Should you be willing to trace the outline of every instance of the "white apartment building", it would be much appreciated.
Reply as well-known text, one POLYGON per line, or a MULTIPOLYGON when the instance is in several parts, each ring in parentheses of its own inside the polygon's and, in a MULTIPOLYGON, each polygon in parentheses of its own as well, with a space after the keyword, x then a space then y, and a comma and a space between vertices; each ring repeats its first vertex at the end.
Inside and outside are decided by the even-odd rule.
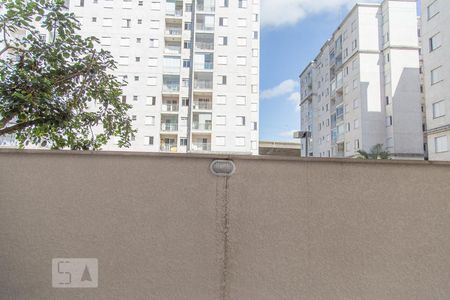
POLYGON ((423 70, 425 82, 424 86, 426 105, 427 129, 429 160, 450 160, 450 1, 446 0, 422 0, 421 4, 422 18, 422 42, 423 70))
MULTIPOLYGON (((102 48, 109 50, 118 62, 117 75, 127 83, 123 90, 123 100, 132 105, 131 113, 137 133, 131 147, 132 151, 173 152, 210 152, 258 154, 259 92, 259 56, 260 8, 258 0, 140 0, 70 0, 69 8, 81 22, 83 35, 94 35, 100 39, 102 48)), ((105 150, 117 150, 113 141, 105 150)))
MULTIPOLYGON (((81 34, 85 36, 96 36, 100 41, 102 48, 111 52, 117 62, 117 75, 124 83, 122 101, 132 105, 130 112, 137 133, 133 139, 131 148, 123 150, 159 152, 208 152, 258 154, 259 144, 259 100, 260 4, 257 0, 67 0, 66 4, 81 23, 81 34)), ((114 140, 102 149, 106 150, 119 150, 114 140)))
POLYGON ((375 145, 382 144, 391 152, 394 158, 423 159, 424 155, 420 86, 419 43, 417 31, 417 2, 409 0, 386 0, 379 4, 357 4, 346 17, 341 24, 322 48, 315 60, 309 64, 300 76, 301 84, 301 129, 310 133, 311 138, 302 140, 302 155, 321 157, 354 157, 360 149, 368 151, 375 145), (309 148, 306 153, 306 142, 309 148))

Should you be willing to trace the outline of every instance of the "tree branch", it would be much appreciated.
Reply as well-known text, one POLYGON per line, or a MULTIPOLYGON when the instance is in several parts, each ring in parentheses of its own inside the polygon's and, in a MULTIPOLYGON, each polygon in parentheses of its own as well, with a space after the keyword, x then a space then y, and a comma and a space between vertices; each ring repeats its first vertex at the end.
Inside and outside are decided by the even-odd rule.
POLYGON ((36 124, 39 119, 35 120, 33 120, 15 124, 15 125, 1 129, 0 130, 0 136, 13 133, 20 130, 33 125, 36 124))

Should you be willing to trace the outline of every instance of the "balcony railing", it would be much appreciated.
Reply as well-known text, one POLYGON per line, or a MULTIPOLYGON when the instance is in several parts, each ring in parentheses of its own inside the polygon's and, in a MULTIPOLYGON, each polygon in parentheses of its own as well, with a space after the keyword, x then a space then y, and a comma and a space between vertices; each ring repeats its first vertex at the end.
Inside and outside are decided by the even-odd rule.
POLYGON ((215 11, 215 7, 213 6, 206 5, 198 3, 197 6, 197 11, 200 12, 213 12, 215 11))
POLYGON ((196 29, 200 31, 214 31, 214 27, 206 26, 206 25, 201 23, 197 23, 196 25, 196 29))
POLYGON ((165 53, 168 54, 181 54, 181 47, 177 46, 178 47, 172 46, 166 46, 164 50, 165 53))
POLYGON ((175 144, 161 144, 160 149, 163 152, 177 152, 177 145, 175 144))
POLYGON ((179 110, 179 106, 176 104, 163 104, 162 107, 162 111, 165 112, 178 112, 179 110))
POLYGON ((178 36, 182 34, 182 29, 180 28, 167 28, 165 32, 167 34, 165 35, 178 36))
POLYGON ((198 70, 213 70, 213 68, 214 64, 212 62, 208 62, 208 63, 199 64, 195 64, 195 68, 198 70))
POLYGON ((183 10, 181 9, 178 9, 174 10, 166 10, 166 16, 170 16, 181 17, 183 16, 183 10))
POLYGON ((213 85, 212 81, 210 81, 196 80, 194 84, 194 88, 197 89, 212 89, 213 85))
POLYGON ((212 103, 210 102, 194 102, 193 107, 194 110, 211 110, 212 108, 212 103))
POLYGON ((196 42, 196 44, 195 44, 197 49, 204 50, 214 50, 214 44, 210 42, 196 42))
POLYGON ((211 143, 193 142, 192 147, 192 151, 211 151, 211 143))
POLYGON ((193 124, 193 128, 194 130, 207 131, 211 131, 212 129, 212 124, 210 123, 203 123, 195 122, 194 120, 193 124))
POLYGON ((174 132, 178 131, 178 124, 176 123, 162 123, 161 126, 161 131, 166 132, 174 132))
POLYGON ((178 84, 164 84, 163 87, 163 92, 179 92, 180 88, 180 85, 178 84))

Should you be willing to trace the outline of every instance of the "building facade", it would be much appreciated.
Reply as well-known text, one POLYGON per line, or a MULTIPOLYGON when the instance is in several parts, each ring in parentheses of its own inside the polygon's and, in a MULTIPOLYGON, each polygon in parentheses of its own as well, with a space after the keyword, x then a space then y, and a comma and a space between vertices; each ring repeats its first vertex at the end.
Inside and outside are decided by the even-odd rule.
MULTIPOLYGON (((130 112, 137 134, 133 137, 131 148, 123 150, 158 152, 208 152, 258 154, 259 144, 259 62, 260 6, 257 0, 66 0, 66 5, 81 23, 81 35, 94 36, 100 40, 100 47, 111 52, 117 62, 116 74, 124 83, 122 101, 132 105, 130 112)), ((118 150, 117 141, 112 140, 103 150, 118 150)))
POLYGON ((446 0, 422 0, 421 4, 422 18, 422 44, 423 70, 425 82, 424 86, 426 106, 428 149, 430 160, 450 160, 450 52, 450 2, 446 0))
POLYGON ((302 140, 303 155, 322 157, 354 157, 359 149, 368 151, 377 144, 383 144, 394 158, 423 159, 424 155, 420 82, 419 46, 416 1, 402 0, 386 0, 379 4, 357 4, 346 17, 330 39, 325 43, 317 57, 305 69, 300 76, 301 86, 301 130, 309 132, 311 138, 302 140))

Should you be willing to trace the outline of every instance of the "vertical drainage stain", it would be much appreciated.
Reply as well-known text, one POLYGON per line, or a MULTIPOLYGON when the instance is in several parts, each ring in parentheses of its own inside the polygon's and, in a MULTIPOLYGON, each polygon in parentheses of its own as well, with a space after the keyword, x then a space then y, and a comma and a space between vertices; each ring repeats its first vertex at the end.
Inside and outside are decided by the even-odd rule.
POLYGON ((228 185, 228 177, 218 177, 216 187, 216 206, 217 222, 219 237, 219 243, 220 259, 221 263, 220 268, 221 281, 220 286, 220 299, 225 300, 229 299, 229 285, 228 278, 229 254, 230 250, 229 245, 229 231, 230 227, 229 212, 228 185))

